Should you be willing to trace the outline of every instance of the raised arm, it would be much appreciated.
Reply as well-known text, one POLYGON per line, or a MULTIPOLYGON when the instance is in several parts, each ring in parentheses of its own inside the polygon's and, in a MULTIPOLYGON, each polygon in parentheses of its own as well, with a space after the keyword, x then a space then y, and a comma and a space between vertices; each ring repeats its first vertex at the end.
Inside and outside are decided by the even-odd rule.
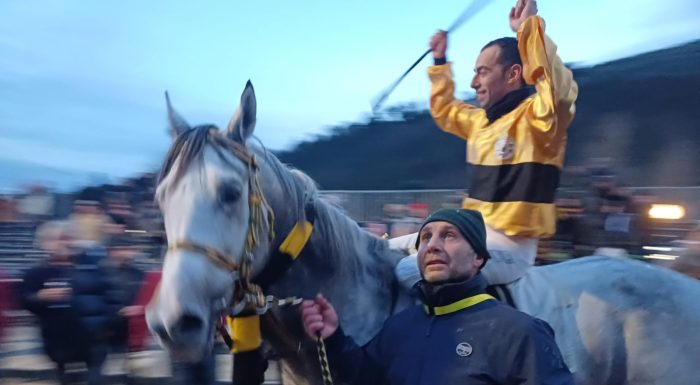
POLYGON ((430 102, 431 114, 439 128, 446 132, 450 133, 467 140, 476 125, 485 120, 485 114, 483 110, 459 100, 454 97, 455 86, 452 73, 451 64, 446 62, 445 54, 447 46, 447 34, 443 31, 438 31, 431 40, 430 45, 436 65, 429 67, 428 72, 431 83, 431 89, 430 102))
POLYGON ((574 80, 571 70, 566 68, 556 53, 557 47, 545 33, 545 23, 537 14, 537 4, 535 0, 518 0, 516 6, 512 8, 509 16, 510 26, 517 35, 519 50, 523 65, 523 77, 526 83, 535 85, 537 93, 530 113, 541 122, 533 127, 542 131, 552 131, 565 130, 573 118, 575 111, 574 103, 578 94, 578 87, 574 80))

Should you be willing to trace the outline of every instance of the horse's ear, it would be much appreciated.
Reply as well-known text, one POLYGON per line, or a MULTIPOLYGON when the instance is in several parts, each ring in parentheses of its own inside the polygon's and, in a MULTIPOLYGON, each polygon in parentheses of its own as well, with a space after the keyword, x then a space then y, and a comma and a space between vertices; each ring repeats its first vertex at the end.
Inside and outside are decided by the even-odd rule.
POLYGON ((256 98, 253 86, 249 79, 246 85, 241 97, 240 105, 231 118, 227 127, 227 135, 233 140, 242 143, 251 136, 254 130, 256 122, 256 113, 257 105, 256 98))
POLYGON ((168 92, 165 90, 165 95, 167 107, 167 111, 169 127, 169 131, 172 137, 175 138, 184 132, 190 129, 190 125, 174 110, 171 104, 168 92))

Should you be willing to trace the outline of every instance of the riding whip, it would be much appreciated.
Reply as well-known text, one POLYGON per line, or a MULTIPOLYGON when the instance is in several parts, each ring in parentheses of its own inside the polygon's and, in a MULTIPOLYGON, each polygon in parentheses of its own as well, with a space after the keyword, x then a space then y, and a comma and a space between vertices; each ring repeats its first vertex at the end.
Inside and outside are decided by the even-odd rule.
MULTIPOLYGON (((383 92, 374 99, 372 103, 372 110, 374 114, 381 105, 388 97, 398 85, 431 51, 431 49, 428 49, 394 82, 383 92)), ((459 16, 446 31, 448 33, 454 32, 466 22, 478 13, 482 8, 488 4, 490 0, 473 0, 469 5, 459 16)))

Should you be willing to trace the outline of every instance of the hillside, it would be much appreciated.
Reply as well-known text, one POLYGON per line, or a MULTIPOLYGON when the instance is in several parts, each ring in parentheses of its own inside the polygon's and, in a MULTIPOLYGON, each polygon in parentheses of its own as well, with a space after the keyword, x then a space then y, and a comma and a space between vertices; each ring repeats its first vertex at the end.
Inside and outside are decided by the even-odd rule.
MULTIPOLYGON (((608 157, 626 182, 637 185, 700 185, 700 93, 700 40, 684 45, 648 53, 587 68, 573 69, 580 88, 576 117, 569 131, 567 165, 586 165, 591 158, 608 157)), ((466 188, 468 167, 465 163, 465 143, 458 138, 443 133, 435 126, 427 111, 401 111, 404 118, 393 121, 373 120, 367 123, 333 128, 332 135, 301 143, 293 149, 278 154, 282 160, 309 173, 324 189, 407 189, 430 188, 466 188)))

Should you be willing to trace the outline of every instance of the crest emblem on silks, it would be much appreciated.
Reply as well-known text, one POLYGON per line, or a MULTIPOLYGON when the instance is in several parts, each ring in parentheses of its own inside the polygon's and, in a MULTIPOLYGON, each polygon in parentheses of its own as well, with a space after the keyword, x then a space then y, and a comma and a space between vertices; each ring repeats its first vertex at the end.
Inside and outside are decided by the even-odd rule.
POLYGON ((510 137, 506 134, 505 134, 498 138, 494 145, 494 149, 496 158, 500 160, 505 160, 512 159, 514 155, 515 149, 515 143, 514 139, 510 137))
POLYGON ((462 357, 467 357, 471 355, 473 350, 471 345, 469 343, 463 342, 459 343, 456 347, 456 354, 462 357))

